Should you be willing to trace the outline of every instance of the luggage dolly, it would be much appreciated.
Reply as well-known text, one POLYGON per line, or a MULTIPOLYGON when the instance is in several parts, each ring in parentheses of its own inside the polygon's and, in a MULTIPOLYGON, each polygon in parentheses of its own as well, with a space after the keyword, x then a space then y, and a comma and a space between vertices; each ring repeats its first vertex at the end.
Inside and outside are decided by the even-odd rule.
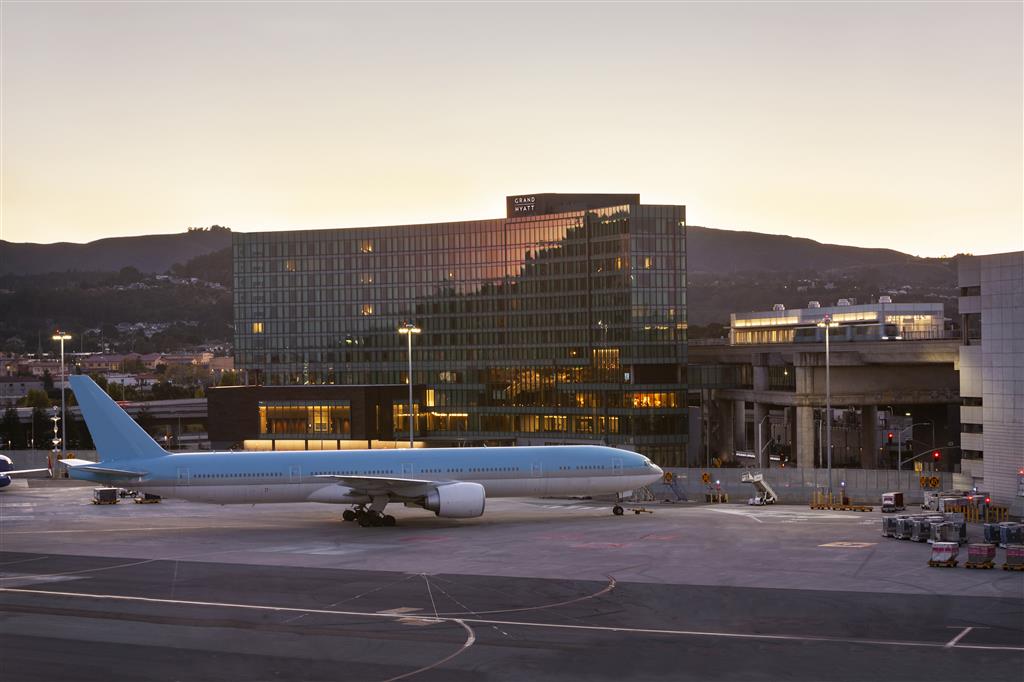
MULTIPOLYGON (((638 507, 632 507, 628 510, 639 516, 641 513, 654 514, 653 510, 649 510, 642 506, 638 507)), ((622 516, 626 510, 621 504, 616 504, 612 509, 612 513, 617 516, 622 516)))
POLYGON ((955 568, 959 563, 958 559, 951 559, 947 560, 929 560, 927 564, 931 567, 946 567, 955 568))

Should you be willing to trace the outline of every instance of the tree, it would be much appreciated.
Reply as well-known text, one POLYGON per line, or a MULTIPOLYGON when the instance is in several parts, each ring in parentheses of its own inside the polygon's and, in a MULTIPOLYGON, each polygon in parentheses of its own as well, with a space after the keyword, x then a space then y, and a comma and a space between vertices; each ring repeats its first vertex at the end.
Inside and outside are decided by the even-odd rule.
POLYGON ((221 375, 219 383, 220 386, 238 386, 238 374, 234 371, 224 371, 221 375))
POLYGON ((44 409, 51 407, 52 402, 49 396, 45 391, 36 389, 31 389, 25 397, 21 399, 22 406, 44 409))
POLYGON ((49 370, 45 369, 42 377, 43 383, 43 389, 48 393, 54 390, 54 383, 53 378, 49 370))
POLYGON ((9 407, 4 413, 3 419, 0 422, 0 438, 4 447, 24 446, 24 431, 21 425, 15 408, 9 407))
POLYGON ((32 412, 32 418, 29 436, 30 446, 36 449, 49 450, 52 446, 50 440, 52 437, 52 422, 47 415, 47 411, 43 408, 35 406, 32 412))

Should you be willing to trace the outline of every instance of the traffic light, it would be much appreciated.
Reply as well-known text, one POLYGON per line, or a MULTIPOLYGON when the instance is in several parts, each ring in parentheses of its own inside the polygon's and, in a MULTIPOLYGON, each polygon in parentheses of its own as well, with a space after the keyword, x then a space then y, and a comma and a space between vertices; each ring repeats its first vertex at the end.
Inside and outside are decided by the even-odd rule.
POLYGON ((941 454, 939 450, 936 450, 932 452, 933 460, 937 462, 938 461, 940 460, 941 454))
POLYGON ((887 435, 887 441, 889 445, 893 444, 894 437, 894 433, 892 432, 888 432, 887 435))

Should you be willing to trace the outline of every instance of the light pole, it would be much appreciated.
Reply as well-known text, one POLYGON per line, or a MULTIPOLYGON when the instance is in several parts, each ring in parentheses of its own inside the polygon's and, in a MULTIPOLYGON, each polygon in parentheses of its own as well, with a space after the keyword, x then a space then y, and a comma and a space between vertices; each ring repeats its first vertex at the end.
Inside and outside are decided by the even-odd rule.
MULTIPOLYGON (((65 389, 67 381, 64 358, 64 342, 71 339, 71 335, 59 330, 51 337, 54 341, 60 341, 61 373, 61 459, 65 458, 66 454, 66 426, 65 403, 65 389)), ((58 469, 58 463, 54 462, 54 469, 55 473, 58 469)))
POLYGON ((829 315, 826 315, 817 325, 825 330, 826 387, 826 449, 828 473, 828 491, 830 504, 832 496, 832 440, 831 417, 831 396, 830 373, 830 349, 829 340, 831 328, 839 326, 838 323, 834 322, 829 315))
POLYGON ((421 333, 422 330, 411 323, 407 322, 398 329, 398 333, 406 336, 407 340, 409 400, 409 444, 410 448, 414 448, 414 412, 413 393, 412 370, 412 335, 421 333))
MULTIPOLYGON (((934 425, 934 421, 926 421, 924 422, 913 423, 910 425, 902 428, 898 430, 898 471, 900 471, 902 467, 902 433, 908 429, 911 429, 911 442, 913 439, 913 428, 920 425, 931 424, 932 428, 932 448, 935 449, 934 425)), ((913 460, 907 460, 908 462, 913 460)))
MULTIPOLYGON (((603 337, 603 346, 602 353, 598 355, 599 359, 598 363, 600 372, 599 378, 602 383, 607 380, 607 376, 606 371, 610 363, 608 356, 608 346, 607 341, 608 323, 600 319, 595 325, 602 331, 603 337)), ((604 444, 608 445, 608 398, 607 391, 601 391, 603 399, 603 410, 604 414, 603 419, 604 444)))
MULTIPOLYGON (((770 418, 770 414, 766 414, 764 418, 759 423, 757 426, 757 447, 758 455, 757 459, 759 468, 764 468, 763 461, 762 430, 765 421, 766 421, 770 418)), ((764 447, 768 446, 766 443, 764 447)))

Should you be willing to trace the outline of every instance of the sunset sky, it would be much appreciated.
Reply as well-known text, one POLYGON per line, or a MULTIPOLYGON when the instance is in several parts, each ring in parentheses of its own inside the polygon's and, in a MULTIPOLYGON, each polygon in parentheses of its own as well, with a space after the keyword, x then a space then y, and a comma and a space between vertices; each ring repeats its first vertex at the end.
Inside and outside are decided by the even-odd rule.
POLYGON ((888 247, 927 256, 1024 249, 1022 2, 626 3, 60 3, 3 2, 2 9, 0 238, 18 242, 88 241, 104 237, 169 232, 216 223, 241 231, 410 223, 501 217, 505 195, 529 192, 639 192, 645 203, 686 204, 690 224, 784 234, 856 246, 888 247))

